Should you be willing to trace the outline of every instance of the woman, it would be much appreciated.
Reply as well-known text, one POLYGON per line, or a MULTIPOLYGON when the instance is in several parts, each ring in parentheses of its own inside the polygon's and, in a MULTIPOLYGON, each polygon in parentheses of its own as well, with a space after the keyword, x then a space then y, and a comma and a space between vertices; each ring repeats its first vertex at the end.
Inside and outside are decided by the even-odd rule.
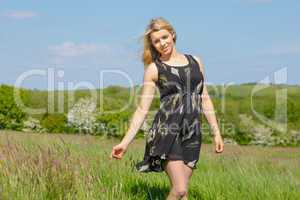
POLYGON ((169 178, 172 187, 167 199, 187 199, 188 183, 194 169, 196 169, 196 163, 198 162, 201 144, 201 124, 199 118, 202 111, 205 115, 213 132, 216 153, 222 153, 224 145, 222 139, 214 112, 214 108, 204 83, 204 68, 200 58, 194 56, 182 54, 177 51, 175 46, 176 40, 176 33, 173 27, 163 18, 155 18, 150 21, 144 36, 144 45, 143 60, 145 68, 141 102, 134 114, 129 128, 121 143, 113 147, 110 157, 112 158, 121 159, 145 119, 150 107, 157 86, 160 92, 160 108, 154 118, 152 125, 147 134, 145 152, 143 161, 136 164, 136 167, 139 172, 158 172, 165 171, 169 178))

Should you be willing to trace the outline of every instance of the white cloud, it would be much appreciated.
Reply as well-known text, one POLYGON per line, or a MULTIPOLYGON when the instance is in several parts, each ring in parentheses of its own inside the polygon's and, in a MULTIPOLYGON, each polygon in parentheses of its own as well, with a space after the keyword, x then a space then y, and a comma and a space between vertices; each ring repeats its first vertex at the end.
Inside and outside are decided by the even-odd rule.
POLYGON ((80 63, 88 63, 92 62, 101 63, 118 63, 118 62, 122 63, 129 60, 136 60, 136 52, 122 45, 99 44, 87 43, 76 43, 69 41, 67 41, 57 45, 48 46, 48 51, 49 49, 51 59, 54 64, 61 64, 73 62, 80 63))
POLYGON ((4 16, 12 19, 28 19, 33 18, 37 16, 37 13, 36 13, 32 11, 10 11, 6 13, 4 13, 4 16))
POLYGON ((50 45, 49 49, 53 55, 61 57, 76 57, 78 56, 91 54, 96 52, 98 48, 98 46, 94 44, 76 44, 72 42, 65 42, 59 45, 51 46, 50 45))

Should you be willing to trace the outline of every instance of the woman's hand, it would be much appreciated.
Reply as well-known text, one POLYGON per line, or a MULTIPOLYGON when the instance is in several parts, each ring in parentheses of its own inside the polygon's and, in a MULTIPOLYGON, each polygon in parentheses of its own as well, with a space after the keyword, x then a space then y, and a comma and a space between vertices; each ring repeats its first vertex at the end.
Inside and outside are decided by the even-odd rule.
POLYGON ((125 153, 127 150, 128 146, 122 143, 118 143, 120 144, 114 146, 111 153, 110 158, 121 159, 122 159, 122 157, 125 153))
POLYGON ((215 134, 217 135, 214 135, 215 151, 215 153, 222 153, 224 149, 224 144, 222 138, 220 134, 215 134))

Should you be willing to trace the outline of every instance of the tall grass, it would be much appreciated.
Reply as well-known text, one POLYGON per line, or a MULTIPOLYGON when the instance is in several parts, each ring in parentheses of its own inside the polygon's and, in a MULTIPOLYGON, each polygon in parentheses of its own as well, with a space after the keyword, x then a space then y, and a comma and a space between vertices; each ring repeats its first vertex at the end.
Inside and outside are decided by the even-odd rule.
MULTIPOLYGON (((134 170, 134 163, 142 159, 144 148, 144 139, 138 139, 133 142, 122 160, 110 160, 109 155, 112 147, 119 140, 85 135, 35 134, 1 131, 0 136, 0 199, 89 199, 140 199, 165 199, 169 189, 169 181, 165 173, 155 173, 141 174, 134 170)), ((189 199, 273 199, 300 199, 300 173, 299 169, 300 163, 300 148, 261 147, 249 146, 225 145, 225 152, 219 155, 212 153, 213 145, 203 145, 201 151, 198 167, 194 172, 189 186, 189 199)))

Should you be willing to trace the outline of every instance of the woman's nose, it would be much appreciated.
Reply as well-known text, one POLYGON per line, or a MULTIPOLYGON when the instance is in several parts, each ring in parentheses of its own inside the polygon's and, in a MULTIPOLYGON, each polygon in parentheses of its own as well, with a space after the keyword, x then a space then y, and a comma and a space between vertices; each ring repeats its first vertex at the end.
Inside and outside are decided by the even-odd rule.
POLYGON ((164 47, 166 43, 165 41, 161 40, 160 43, 162 47, 164 47))

